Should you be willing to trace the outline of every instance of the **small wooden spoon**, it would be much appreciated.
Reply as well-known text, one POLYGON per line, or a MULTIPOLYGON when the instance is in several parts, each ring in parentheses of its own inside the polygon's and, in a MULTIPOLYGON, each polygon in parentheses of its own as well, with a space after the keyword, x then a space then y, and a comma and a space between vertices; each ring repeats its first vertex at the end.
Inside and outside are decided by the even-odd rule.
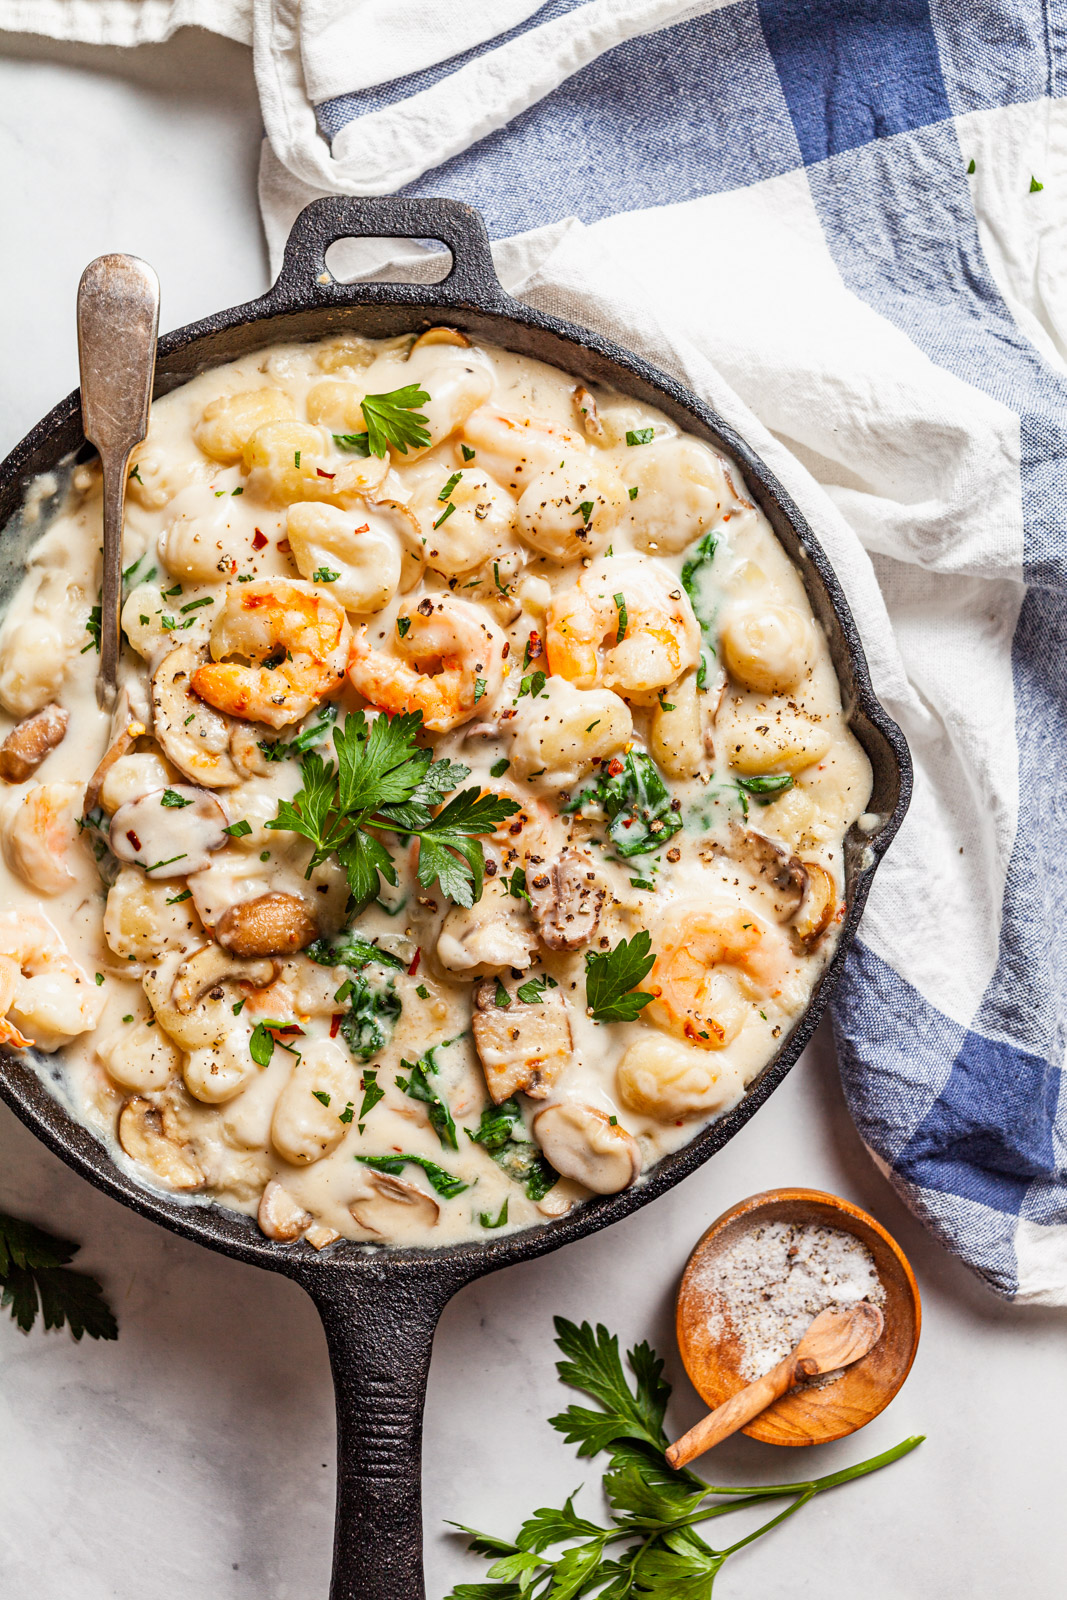
POLYGON ((668 1448, 666 1455, 671 1467, 681 1468, 744 1426, 802 1380, 848 1366, 866 1355, 882 1336, 883 1318, 880 1308, 864 1300, 845 1311, 826 1310, 816 1316, 792 1352, 772 1370, 731 1397, 668 1448))

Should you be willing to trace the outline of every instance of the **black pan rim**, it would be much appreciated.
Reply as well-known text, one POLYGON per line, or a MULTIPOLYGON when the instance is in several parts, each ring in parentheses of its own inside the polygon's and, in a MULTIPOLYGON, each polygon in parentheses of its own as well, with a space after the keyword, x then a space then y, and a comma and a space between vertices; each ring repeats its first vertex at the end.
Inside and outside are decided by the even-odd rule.
MULTIPOLYGON (((159 339, 160 363, 206 340, 214 346, 234 330, 329 308, 334 316, 320 337, 343 326, 343 309, 372 305, 412 316, 412 327, 457 321, 464 312, 499 326, 505 348, 507 327, 530 326, 593 356, 649 388, 710 430, 781 512, 811 562, 839 626, 851 667, 854 696, 849 723, 859 716, 877 730, 891 756, 898 785, 896 804, 867 844, 865 859, 853 878, 851 899, 835 950, 800 1021, 739 1103, 681 1148, 661 1159, 637 1185, 616 1195, 592 1198, 563 1217, 496 1239, 443 1246, 436 1250, 378 1247, 345 1240, 319 1255, 306 1242, 283 1247, 264 1239, 252 1217, 214 1205, 172 1201, 141 1185, 115 1163, 98 1137, 71 1117, 37 1072, 13 1053, 0 1050, 0 1098, 53 1153, 97 1188, 170 1231, 239 1260, 313 1284, 338 1269, 370 1282, 388 1274, 445 1276, 457 1285, 516 1262, 539 1257, 622 1219, 675 1186, 724 1146, 748 1121, 783 1080, 816 1030, 854 938, 877 866, 899 828, 911 799, 912 767, 903 733, 875 696, 859 634, 837 576, 805 518, 773 474, 734 429, 678 381, 607 338, 506 297, 491 274, 479 283, 465 272, 463 288, 448 290, 449 279, 430 284, 360 283, 339 288, 318 280, 297 284, 287 254, 287 268, 267 295, 186 325, 159 339)), ((0 464, 0 493, 37 475, 53 441, 77 428, 81 398, 76 390, 56 405, 0 464)), ((235 358, 219 348, 199 367, 183 372, 183 378, 235 358)), ((451 205, 455 211, 470 211, 449 202, 420 202, 424 222, 427 207, 451 205)), ((261 347, 284 340, 282 331, 265 335, 261 347)))

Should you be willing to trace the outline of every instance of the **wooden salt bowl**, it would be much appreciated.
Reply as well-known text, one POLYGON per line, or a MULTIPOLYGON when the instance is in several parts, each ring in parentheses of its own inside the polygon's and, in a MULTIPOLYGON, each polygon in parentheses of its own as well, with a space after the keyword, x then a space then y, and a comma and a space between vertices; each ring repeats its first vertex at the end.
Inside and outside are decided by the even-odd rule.
POLYGON ((921 1301, 915 1277, 900 1247, 874 1218, 842 1198, 805 1188, 782 1188, 753 1195, 724 1212, 700 1239, 687 1264, 677 1299, 677 1336, 683 1363, 696 1390, 711 1411, 748 1384, 740 1372, 741 1344, 724 1308, 725 1331, 712 1333, 708 1294, 697 1286, 700 1272, 712 1258, 757 1223, 814 1224, 852 1233, 870 1249, 885 1293, 883 1335, 870 1352, 833 1383, 822 1388, 800 1387, 785 1395, 742 1429, 752 1438, 779 1445, 803 1446, 837 1440, 866 1425, 888 1405, 905 1381, 916 1353, 921 1324, 921 1301))

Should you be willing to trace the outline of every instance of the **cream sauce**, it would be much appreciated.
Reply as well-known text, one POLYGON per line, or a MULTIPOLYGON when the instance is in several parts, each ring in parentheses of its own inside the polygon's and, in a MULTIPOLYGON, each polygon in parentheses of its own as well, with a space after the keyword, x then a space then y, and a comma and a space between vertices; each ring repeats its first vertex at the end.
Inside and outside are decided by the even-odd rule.
MULTIPOLYGON (((0 632, 0 737, 52 701, 70 712, 66 735, 26 782, 2 785, 0 1000, 7 957, 20 969, 7 1023, 55 1054, 43 1070, 74 1111, 146 1185, 259 1215, 273 1236, 437 1245, 531 1225, 645 1172, 737 1101, 804 1012, 843 917, 843 839, 869 801, 871 768, 847 726, 830 654, 797 573, 732 466, 651 409, 496 348, 345 338, 276 348, 207 372, 157 402, 130 481, 125 536, 125 715, 114 728, 96 706, 92 613, 100 583, 101 498, 98 470, 80 466, 34 547, 0 632), (399 876, 354 920, 384 956, 361 970, 223 951, 213 940, 266 895, 286 895, 324 938, 343 932, 348 884, 335 858, 306 878, 310 844, 266 825, 303 782, 298 758, 265 759, 261 748, 317 725, 324 707, 404 709, 404 638, 451 626, 458 665, 419 687, 435 757, 464 763, 474 783, 514 798, 524 809, 485 844, 483 897, 467 911, 414 880, 411 847, 390 841, 399 876), (341 690, 325 633, 319 666, 279 654, 273 701, 236 705, 232 678, 211 668, 213 711, 189 687, 229 606, 274 583, 279 637, 309 593, 326 634, 336 613, 356 664, 341 690), (649 929, 658 961, 645 983, 657 996, 635 1021, 599 1022, 588 1013, 585 960, 649 929), (431 448, 364 459, 333 440, 365 429, 359 401, 418 382, 427 394, 431 448), (652 818, 610 821, 592 790, 633 762, 666 785, 652 818), (470 1136, 489 1107, 486 1073, 503 1091, 519 1072, 511 1139, 494 1155, 470 1136), (418 1058, 457 1128, 453 1150, 409 1085, 418 1058), (554 912, 550 868, 569 849, 587 898, 554 912), (509 1064, 508 1009, 521 1034, 538 1027, 539 1072, 509 1064), (88 780, 121 730, 129 730, 85 824, 80 800, 88 780), (566 1177, 537 1185, 535 1118, 551 1107, 539 1130, 566 1177), (380 1179, 358 1157, 419 1157, 380 1179), (478 1040, 472 1025, 474 985, 492 983, 478 1040), (519 1007, 518 985, 543 979, 541 1011, 519 1007), (350 1011, 362 985, 370 996, 363 1034, 350 1011), (313 709, 296 724, 283 719, 304 694, 313 709), (302 1030, 264 1034, 265 1019, 302 1030)), ((264 653, 240 631, 222 639, 237 666, 264 653)))

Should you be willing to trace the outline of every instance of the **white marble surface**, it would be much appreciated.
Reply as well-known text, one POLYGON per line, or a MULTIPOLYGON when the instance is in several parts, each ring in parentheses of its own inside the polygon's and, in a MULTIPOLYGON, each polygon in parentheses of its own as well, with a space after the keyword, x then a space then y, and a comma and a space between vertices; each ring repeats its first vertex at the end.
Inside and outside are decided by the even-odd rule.
MULTIPOLYGON (((883 1475, 824 1498, 728 1566, 715 1592, 774 1600, 839 1600, 860 1588, 872 1600, 969 1600, 976 1595, 1051 1600, 1064 1592, 1062 1439, 1067 1428, 1065 1315, 1004 1307, 945 1255, 904 1211, 865 1156, 842 1103, 829 1038, 824 1032, 775 1097, 725 1151, 680 1189, 605 1234, 467 1289, 446 1311, 437 1342, 427 1411, 425 1501, 429 1600, 483 1571, 442 1528, 448 1516, 508 1534, 529 1510, 597 1477, 544 1422, 565 1400, 553 1373, 552 1314, 604 1321, 630 1342, 647 1336, 667 1355, 679 1430, 698 1409, 672 1348, 672 1301, 689 1247, 720 1209, 751 1191, 788 1182, 830 1189, 867 1206, 896 1234, 914 1263, 925 1299, 925 1331, 911 1379, 887 1412, 860 1435, 816 1452, 785 1452, 738 1437, 717 1451, 714 1475, 737 1482, 827 1472, 921 1431, 928 1443, 883 1475)), ((0 1322, 0 1600, 326 1600, 333 1496, 333 1419, 324 1343, 311 1306, 295 1286, 172 1238, 88 1188, 0 1108, 0 1203, 85 1241, 81 1260, 104 1279, 123 1326, 118 1345, 74 1345, 66 1335, 23 1335, 0 1322)), ((165 328, 261 291, 266 276, 253 189, 260 131, 248 53, 210 36, 187 32, 168 45, 127 54, 0 38, 0 454, 76 381, 73 297, 82 264, 105 249, 136 250, 160 270, 165 328)))

